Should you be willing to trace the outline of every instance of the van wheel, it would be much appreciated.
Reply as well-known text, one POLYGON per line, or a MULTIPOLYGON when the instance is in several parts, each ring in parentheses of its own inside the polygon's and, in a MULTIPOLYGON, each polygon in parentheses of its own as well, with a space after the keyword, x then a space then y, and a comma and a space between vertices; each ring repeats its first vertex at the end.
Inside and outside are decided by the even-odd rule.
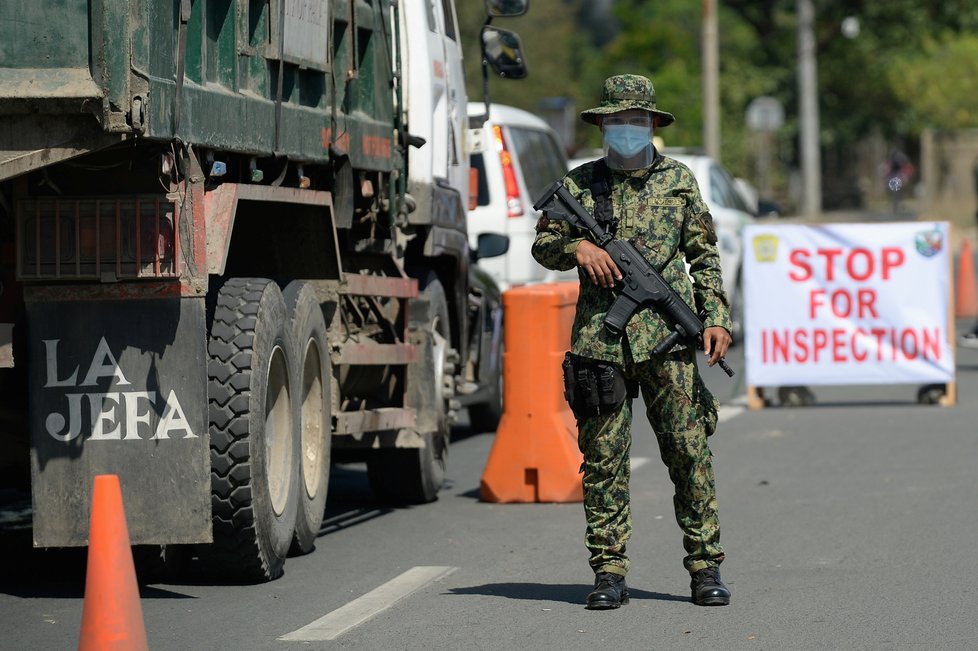
POLYGON ((214 542, 201 550, 202 565, 206 571, 237 581, 269 581, 281 576, 296 524, 299 480, 297 421, 297 401, 294 396, 295 346, 288 324, 286 306, 279 286, 266 279, 230 279, 218 292, 209 343, 208 385, 214 542))
POLYGON ((502 391, 501 386, 491 392, 489 400, 485 402, 471 405, 468 410, 471 430, 478 433, 493 432, 497 430, 503 414, 502 391))
POLYGON ((376 496, 385 501, 399 503, 427 503, 435 500, 445 478, 450 437, 450 428, 453 418, 455 375, 457 352, 451 348, 452 336, 446 295, 440 280, 432 273, 428 278, 422 294, 427 300, 428 306, 423 323, 412 324, 420 327, 423 340, 422 353, 425 357, 422 364, 417 365, 420 372, 431 377, 428 381, 421 382, 420 393, 426 395, 417 398, 419 411, 418 422, 424 424, 425 431, 420 432, 424 448, 384 449, 373 451, 367 458, 368 479, 376 496))
POLYGON ((733 295, 730 299, 731 329, 732 346, 738 346, 742 344, 744 340, 744 301, 742 284, 740 274, 738 276, 733 295))
POLYGON ((469 414, 470 426, 473 432, 493 432, 497 430, 503 414, 503 383, 502 360, 502 348, 500 345, 499 359, 493 360, 496 368, 496 376, 490 382, 489 398, 484 402, 470 405, 468 409, 469 414))
POLYGON ((299 454, 295 464, 300 471, 300 481, 296 524, 290 552, 294 554, 305 554, 313 550, 324 516, 330 470, 332 369, 327 340, 327 328, 321 307, 313 287, 301 281, 294 281, 287 286, 283 292, 289 316, 290 328, 297 345, 296 372, 293 383, 298 393, 300 422, 298 428, 300 433, 299 454))
POLYGON ((793 407, 810 406, 816 404, 816 398, 814 393, 806 386, 783 386, 778 388, 778 396, 782 406, 793 407))
POLYGON ((921 387, 917 393, 917 401, 919 404, 932 405, 938 405, 947 393, 947 384, 929 384, 921 387))

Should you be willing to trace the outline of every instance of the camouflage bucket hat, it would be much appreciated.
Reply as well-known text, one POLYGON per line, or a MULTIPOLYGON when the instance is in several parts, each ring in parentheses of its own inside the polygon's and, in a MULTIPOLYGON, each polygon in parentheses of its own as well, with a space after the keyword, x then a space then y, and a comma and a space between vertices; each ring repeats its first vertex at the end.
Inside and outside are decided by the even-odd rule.
POLYGON ((588 123, 597 124, 598 117, 630 109, 641 109, 651 112, 655 117, 655 123, 657 127, 669 126, 675 120, 674 116, 667 112, 656 109, 656 96, 652 82, 648 78, 638 75, 627 74, 609 77, 604 84, 600 106, 581 112, 581 118, 588 123))

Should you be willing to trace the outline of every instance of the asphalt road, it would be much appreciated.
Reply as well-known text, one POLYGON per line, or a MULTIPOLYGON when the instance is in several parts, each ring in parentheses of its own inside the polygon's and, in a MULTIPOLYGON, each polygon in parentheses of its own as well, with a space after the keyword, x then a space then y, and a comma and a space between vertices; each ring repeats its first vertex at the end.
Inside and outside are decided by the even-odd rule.
MULTIPOLYGON (((958 406, 946 408, 916 404, 914 386, 818 388, 814 407, 743 409, 742 373, 730 380, 711 368, 705 377, 724 404, 723 421, 713 439, 723 540, 728 556, 722 571, 734 594, 727 608, 700 608, 691 604, 680 533, 672 514, 672 491, 647 424, 639 418, 634 429, 632 489, 635 531, 629 546, 631 603, 617 611, 591 612, 581 606, 592 580, 583 543, 584 518, 581 504, 496 505, 478 501, 478 482, 495 436, 464 431, 452 447, 448 483, 438 502, 420 507, 390 508, 373 502, 362 466, 334 467, 326 523, 314 554, 288 560, 284 578, 269 584, 249 586, 205 585, 189 580, 143 587, 141 605, 152 650, 425 649, 975 649, 974 565, 970 544, 978 538, 978 402, 978 351, 958 350, 958 406)), ((84 552, 30 550, 25 531, 7 526, 2 533, 3 570, 0 574, 0 649, 71 649, 77 644, 84 593, 84 552)), ((728 359, 739 372, 744 366, 736 350, 728 359)))

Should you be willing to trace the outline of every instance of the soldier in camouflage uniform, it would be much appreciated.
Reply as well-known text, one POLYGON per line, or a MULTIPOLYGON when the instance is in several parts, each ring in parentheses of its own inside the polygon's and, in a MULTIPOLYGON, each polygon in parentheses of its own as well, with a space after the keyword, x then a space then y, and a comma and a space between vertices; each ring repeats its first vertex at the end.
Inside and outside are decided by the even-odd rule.
MULTIPOLYGON (((707 439, 715 430, 719 405, 699 376, 693 350, 680 344, 667 353, 653 357, 652 349, 670 333, 667 324, 653 310, 642 310, 630 319, 623 338, 614 338, 602 324, 615 295, 611 288, 621 275, 606 252, 589 239, 590 234, 544 215, 539 221, 531 254, 545 267, 559 271, 578 267, 581 285, 571 343, 573 354, 617 364, 628 381, 639 384, 664 462, 675 487, 674 506, 687 554, 683 563, 691 575, 692 600, 699 605, 727 605, 731 597, 717 570, 725 555, 720 545, 712 456, 707 439)), ((651 143, 653 130, 673 123, 673 115, 657 109, 652 81, 637 75, 618 75, 605 81, 601 106, 581 113, 582 119, 603 129, 605 158, 573 169, 562 182, 584 207, 595 214, 595 176, 604 175, 611 205, 610 227, 617 238, 631 240, 705 323, 704 348, 710 367, 722 358, 731 342, 729 304, 722 288, 720 263, 712 220, 690 169, 658 152, 651 143)), ((616 411, 579 420, 579 445, 584 455, 583 482, 590 564, 595 573, 595 589, 587 597, 588 609, 615 608, 628 600, 624 577, 630 567, 625 548, 632 529, 629 496, 631 429, 631 399, 627 397, 616 411)))

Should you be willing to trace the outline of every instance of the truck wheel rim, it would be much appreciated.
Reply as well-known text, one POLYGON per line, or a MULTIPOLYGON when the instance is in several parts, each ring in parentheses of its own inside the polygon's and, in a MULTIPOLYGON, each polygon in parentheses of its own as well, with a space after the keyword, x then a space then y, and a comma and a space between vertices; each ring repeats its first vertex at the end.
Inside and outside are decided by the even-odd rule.
POLYGON ((292 416, 289 392, 288 371, 288 364, 283 350, 277 345, 271 355, 266 385, 265 442, 267 480, 272 507, 276 515, 282 515, 288 501, 290 480, 292 472, 292 416))
POLYGON ((321 371, 321 360, 319 348, 310 339, 304 356, 301 417, 302 421, 301 443, 302 447, 302 467, 306 493, 311 498, 316 496, 320 488, 318 484, 323 462, 323 444, 324 440, 323 423, 323 415, 325 400, 321 371))
POLYGON ((435 403, 441 411, 445 409, 445 394, 446 366, 448 362, 448 341, 439 330, 441 324, 439 319, 435 319, 432 330, 433 332, 433 345, 432 349, 433 359, 435 403))

